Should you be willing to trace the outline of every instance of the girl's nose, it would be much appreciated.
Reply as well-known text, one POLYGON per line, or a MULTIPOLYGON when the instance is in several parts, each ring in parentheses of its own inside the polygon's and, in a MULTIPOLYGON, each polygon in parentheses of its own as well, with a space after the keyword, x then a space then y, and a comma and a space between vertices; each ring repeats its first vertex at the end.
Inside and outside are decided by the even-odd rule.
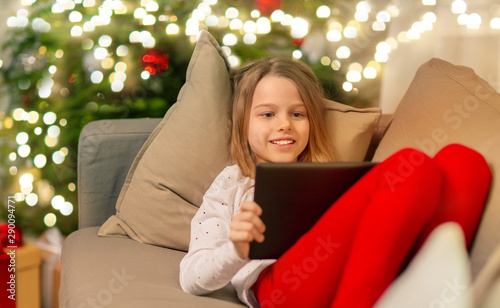
POLYGON ((280 131, 287 131, 291 130, 291 122, 289 118, 287 117, 280 117, 278 120, 277 126, 277 130, 280 131))

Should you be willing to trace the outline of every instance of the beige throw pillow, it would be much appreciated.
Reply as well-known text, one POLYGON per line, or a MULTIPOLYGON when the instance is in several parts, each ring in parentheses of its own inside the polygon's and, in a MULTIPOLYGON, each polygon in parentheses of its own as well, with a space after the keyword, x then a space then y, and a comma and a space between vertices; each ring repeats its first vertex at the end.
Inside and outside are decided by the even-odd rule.
MULTIPOLYGON (((143 146, 132 165, 116 205, 116 215, 111 216, 98 231, 100 236, 129 237, 140 242, 181 250, 187 250, 190 236, 190 221, 202 202, 203 195, 214 179, 229 162, 229 137, 228 133, 231 93, 228 65, 224 54, 215 39, 207 31, 202 31, 188 67, 186 82, 179 93, 178 100, 170 109, 143 146)), ((358 109, 329 101, 328 106, 329 129, 332 133, 335 147, 335 153, 340 160, 362 160, 366 153, 371 137, 380 117, 380 108, 358 109)))
POLYGON ((484 80, 475 74, 472 69, 462 66, 457 66, 440 59, 432 59, 420 67, 394 114, 393 120, 375 153, 373 161, 381 161, 396 151, 405 147, 412 147, 420 149, 432 156, 447 144, 454 143, 460 143, 470 147, 482 153, 490 165, 494 177, 485 210, 472 250, 472 266, 473 276, 477 274, 495 248, 500 242, 500 182, 495 177, 500 167, 500 95, 484 80))

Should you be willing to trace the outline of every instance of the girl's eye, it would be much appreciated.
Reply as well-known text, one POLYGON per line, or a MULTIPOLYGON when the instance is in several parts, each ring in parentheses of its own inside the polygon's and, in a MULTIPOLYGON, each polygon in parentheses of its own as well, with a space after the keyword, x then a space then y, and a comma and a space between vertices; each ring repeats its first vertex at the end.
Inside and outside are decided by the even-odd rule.
POLYGON ((293 114, 292 112, 292 117, 297 118, 303 117, 304 115, 300 112, 294 112, 293 114))
POLYGON ((265 112, 267 113, 263 113, 262 116, 262 117, 267 118, 271 118, 273 115, 273 113, 269 112, 265 112))

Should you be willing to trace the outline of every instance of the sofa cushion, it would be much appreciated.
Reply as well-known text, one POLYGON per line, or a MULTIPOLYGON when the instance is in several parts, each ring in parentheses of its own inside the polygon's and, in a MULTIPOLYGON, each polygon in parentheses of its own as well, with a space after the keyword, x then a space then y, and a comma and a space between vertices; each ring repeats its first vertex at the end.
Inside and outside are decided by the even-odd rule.
MULTIPOLYGON (((178 100, 169 110, 139 152, 127 176, 116 205, 116 214, 110 217, 101 227, 98 235, 107 236, 129 237, 140 242, 182 250, 187 250, 190 236, 190 221, 202 202, 203 195, 214 179, 229 162, 229 137, 228 133, 231 93, 229 70, 225 56, 215 39, 207 31, 202 31, 188 67, 186 82, 179 93, 178 100)), ((328 110, 329 128, 333 140, 335 153, 340 160, 360 160, 364 158, 381 113, 379 108, 358 109, 328 100, 327 104, 328 110)))
POLYGON ((464 291, 470 286, 470 274, 469 261, 463 231, 457 223, 449 222, 440 225, 433 230, 409 265, 404 271, 387 289, 377 302, 374 308, 398 308, 403 307, 407 308, 430 307, 450 307, 461 308, 472 307, 472 294, 464 291), (452 303, 450 306, 446 305, 452 303))
POLYGON ((357 108, 329 100, 326 101, 327 113, 327 125, 333 144, 336 160, 341 161, 362 161, 367 153, 372 137, 378 125, 379 120, 381 116, 381 112, 380 108, 357 108))
POLYGON ((99 235, 116 236, 128 236, 140 242, 179 249, 186 250, 189 239, 189 226, 191 218, 202 201, 202 196, 218 173, 228 164, 228 123, 231 93, 227 61, 222 51, 213 37, 202 31, 187 70, 186 82, 179 93, 177 102, 169 109, 165 116, 149 137, 137 156, 127 176, 116 205, 116 215, 111 216, 101 227, 99 235))
MULTIPOLYGON (((429 155, 433 155, 447 144, 454 143, 460 143, 476 150, 485 156, 492 169, 493 174, 498 173, 500 166, 500 106, 500 95, 484 80, 475 74, 472 69, 461 66, 457 66, 443 60, 434 58, 422 65, 418 70, 406 93, 395 111, 392 122, 375 153, 373 161, 381 161, 396 151, 406 147, 412 147, 420 149, 429 155)), ((500 242, 500 225, 497 220, 500 215, 500 181, 493 179, 491 190, 471 253, 473 275, 476 275, 494 249, 500 242)))
POLYGON ((238 299, 234 288, 229 285, 206 296, 197 296, 186 293, 181 289, 179 282, 179 264, 185 253, 178 251, 141 243, 127 238, 105 238, 97 236, 98 227, 89 227, 72 233, 64 242, 62 254, 60 301, 60 307, 66 308, 77 307, 112 307, 129 308, 143 307, 154 308, 173 307, 196 308, 203 307, 210 308, 231 308, 246 307, 238 299))

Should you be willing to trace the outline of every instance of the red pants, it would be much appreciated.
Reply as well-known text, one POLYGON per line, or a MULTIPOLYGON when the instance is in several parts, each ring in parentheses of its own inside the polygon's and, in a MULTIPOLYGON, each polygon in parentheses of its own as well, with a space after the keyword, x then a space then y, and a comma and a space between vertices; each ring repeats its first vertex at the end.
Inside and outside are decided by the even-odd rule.
POLYGON ((478 153, 466 147, 454 144, 443 148, 433 159, 414 149, 404 149, 377 165, 340 198, 304 236, 273 264, 263 271, 252 288, 262 308, 279 307, 372 307, 380 296, 416 252, 434 227, 446 221, 456 221, 462 226, 468 247, 470 247, 481 216, 491 179, 491 172, 483 157, 478 153))

